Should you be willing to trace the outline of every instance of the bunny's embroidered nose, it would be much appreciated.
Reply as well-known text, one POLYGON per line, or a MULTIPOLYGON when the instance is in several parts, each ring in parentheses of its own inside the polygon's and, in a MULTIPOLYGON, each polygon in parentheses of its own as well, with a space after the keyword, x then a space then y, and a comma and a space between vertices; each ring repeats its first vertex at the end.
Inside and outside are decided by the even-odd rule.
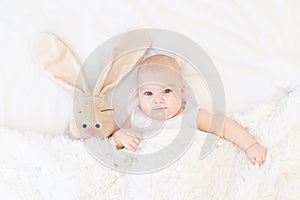
POLYGON ((91 127, 87 129, 87 133, 89 136, 93 136, 97 133, 96 129, 95 129, 91 127))

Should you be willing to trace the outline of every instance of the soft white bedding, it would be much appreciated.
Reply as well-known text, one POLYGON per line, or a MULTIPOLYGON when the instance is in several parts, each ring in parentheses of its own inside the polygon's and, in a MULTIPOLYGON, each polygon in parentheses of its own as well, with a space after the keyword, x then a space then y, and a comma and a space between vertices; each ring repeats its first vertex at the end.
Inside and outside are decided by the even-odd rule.
MULTIPOLYGON (((260 167, 252 165, 243 151, 231 143, 224 140, 219 140, 217 145, 209 155, 203 159, 199 159, 201 147, 207 134, 203 132, 198 132, 191 148, 178 160, 170 166, 162 170, 148 175, 148 181, 140 187, 150 185, 149 192, 151 199, 252 199, 300 199, 300 193, 298 189, 300 177, 300 150, 299 146, 300 138, 300 124, 297 118, 300 114, 300 87, 280 101, 257 106, 245 113, 236 113, 234 118, 249 130, 259 142, 268 148, 268 154, 265 163, 260 167)), ((84 148, 81 142, 62 136, 51 137, 47 134, 30 131, 19 131, 0 128, 0 194, 8 199, 125 199, 133 193, 134 188, 128 188, 130 180, 142 175, 133 175, 120 173, 105 167, 97 162, 84 148)))
POLYGON ((298 97, 292 100, 287 94, 300 85, 300 61, 299 57, 300 47, 300 1, 229 1, 225 0, 217 1, 204 0, 147 2, 149 1, 95 0, 88 1, 54 0, 37 1, 5 0, 0 3, 0 57, 1 61, 0 74, 0 125, 9 129, 1 128, 1 137, 0 194, 17 199, 57 199, 63 197, 78 199, 117 195, 123 196, 123 179, 114 171, 104 174, 103 167, 88 156, 79 143, 60 136, 50 140, 53 135, 62 135, 68 126, 72 107, 72 95, 55 83, 42 72, 31 57, 30 43, 37 33, 48 31, 55 33, 65 41, 78 57, 82 63, 98 45, 116 34, 136 28, 150 27, 171 29, 185 35, 203 47, 215 64, 223 81, 226 99, 226 114, 233 116, 253 131, 262 143, 270 147, 271 157, 263 168, 254 168, 246 161, 245 154, 227 142, 223 143, 204 161, 196 161, 199 168, 186 165, 186 169, 182 169, 183 165, 178 164, 178 172, 169 174, 171 191, 179 192, 167 193, 168 189, 163 184, 166 179, 156 180, 155 187, 163 189, 153 195, 163 197, 163 193, 174 196, 187 195, 191 197, 214 195, 236 199, 253 199, 256 194, 262 199, 287 198, 296 199, 300 196, 296 187, 299 183, 299 150, 297 146, 299 142, 299 124, 297 120, 299 114, 299 92, 293 94, 298 97), (274 102, 284 97, 283 103, 274 102), (222 183, 215 184, 221 177, 222 183), (229 163, 224 170, 223 163, 229 163), (263 106, 257 106, 263 103, 269 103, 263 106))

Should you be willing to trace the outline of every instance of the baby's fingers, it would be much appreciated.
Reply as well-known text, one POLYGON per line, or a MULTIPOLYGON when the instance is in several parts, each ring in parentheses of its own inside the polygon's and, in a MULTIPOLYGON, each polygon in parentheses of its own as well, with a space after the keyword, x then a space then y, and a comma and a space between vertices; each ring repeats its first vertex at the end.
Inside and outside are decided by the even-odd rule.
POLYGON ((254 166, 256 163, 256 161, 259 165, 260 166, 264 163, 265 159, 265 157, 263 156, 259 157, 257 157, 251 158, 251 162, 254 166))
POLYGON ((262 157, 257 158, 257 161, 260 165, 264 163, 265 159, 265 156, 260 156, 262 157))
POLYGON ((131 141, 138 145, 141 141, 141 139, 134 137, 136 138, 132 138, 131 141))
POLYGON ((137 147, 135 143, 134 144, 130 143, 129 143, 125 145, 124 145, 126 149, 128 149, 134 152, 136 151, 136 147, 137 147))
POLYGON ((141 142, 142 138, 142 134, 139 132, 135 132, 135 134, 136 138, 138 138, 141 142))
POLYGON ((134 152, 135 152, 138 147, 139 141, 140 143, 139 139, 135 138, 129 138, 131 139, 127 141, 125 147, 130 150, 134 152))
POLYGON ((137 143, 132 141, 132 142, 129 143, 130 148, 134 153, 138 147, 138 144, 137 143))

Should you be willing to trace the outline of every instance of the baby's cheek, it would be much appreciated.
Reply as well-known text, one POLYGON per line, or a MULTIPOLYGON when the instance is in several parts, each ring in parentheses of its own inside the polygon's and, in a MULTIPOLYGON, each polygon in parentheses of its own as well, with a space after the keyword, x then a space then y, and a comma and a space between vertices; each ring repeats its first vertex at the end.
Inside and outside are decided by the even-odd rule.
POLYGON ((182 105, 181 106, 182 100, 180 99, 174 98, 171 104, 174 109, 176 110, 180 109, 182 105))
POLYGON ((146 101, 140 101, 140 107, 142 112, 147 113, 149 112, 149 107, 152 107, 148 105, 150 104, 146 101))

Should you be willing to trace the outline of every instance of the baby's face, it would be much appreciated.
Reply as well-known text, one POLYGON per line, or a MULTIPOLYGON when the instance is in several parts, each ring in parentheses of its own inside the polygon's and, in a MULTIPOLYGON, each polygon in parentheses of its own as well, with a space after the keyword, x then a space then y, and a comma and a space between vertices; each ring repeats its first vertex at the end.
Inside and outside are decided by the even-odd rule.
POLYGON ((149 84, 139 88, 139 100, 141 109, 145 115, 146 114, 149 117, 158 120, 166 120, 171 118, 175 116, 180 113, 181 113, 182 110, 181 103, 182 96, 178 96, 172 91, 172 87, 170 87, 159 85, 153 84, 149 84))

